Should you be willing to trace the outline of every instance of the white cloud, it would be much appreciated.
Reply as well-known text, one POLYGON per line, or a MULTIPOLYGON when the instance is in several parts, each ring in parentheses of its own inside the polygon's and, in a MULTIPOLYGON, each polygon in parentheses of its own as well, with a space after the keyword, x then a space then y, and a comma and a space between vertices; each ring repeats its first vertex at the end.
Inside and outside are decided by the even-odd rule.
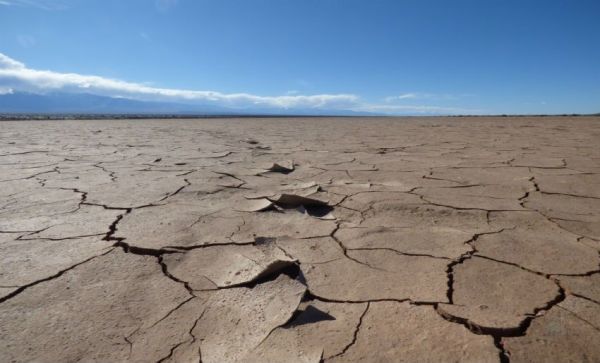
POLYGON ((263 106, 277 108, 322 108, 343 109, 358 103, 359 99, 357 95, 347 94, 288 95, 276 96, 262 96, 245 93, 233 93, 229 94, 213 91, 202 91, 162 88, 90 75, 84 75, 73 73, 62 73, 45 70, 37 70, 28 68, 22 63, 0 53, 0 86, 10 87, 14 90, 41 93, 56 91, 90 93, 115 97, 119 96, 145 100, 200 102, 212 103, 232 107, 244 107, 263 106))
POLYGON ((385 102, 393 102, 399 100, 409 99, 413 99, 418 98, 418 95, 415 93, 405 93, 407 94, 403 94, 395 96, 391 96, 384 98, 385 102))
POLYGON ((403 94, 386 97, 384 100, 385 102, 390 103, 398 101, 410 100, 421 99, 427 99, 434 98, 435 95, 428 93, 414 92, 410 92, 412 93, 405 93, 403 94))
POLYGON ((143 84, 91 75, 85 75, 74 73, 62 73, 46 70, 29 69, 25 64, 0 53, 0 93, 27 92, 42 94, 52 92, 87 93, 115 97, 130 98, 139 100, 181 102, 195 104, 210 104, 227 107, 246 109, 259 108, 284 109, 320 109, 365 112, 394 115, 399 114, 468 114, 481 113, 480 110, 429 105, 412 105, 389 103, 395 100, 405 100, 418 98, 417 93, 413 93, 396 96, 386 103, 368 103, 355 94, 325 94, 303 95, 295 91, 290 91, 283 95, 273 96, 263 96, 246 93, 225 93, 214 91, 177 89, 156 87, 149 84, 143 84))
POLYGON ((24 64, 4 55, 4 54, 0 53, 0 70, 5 69, 10 69, 15 70, 24 69, 25 65, 24 64))

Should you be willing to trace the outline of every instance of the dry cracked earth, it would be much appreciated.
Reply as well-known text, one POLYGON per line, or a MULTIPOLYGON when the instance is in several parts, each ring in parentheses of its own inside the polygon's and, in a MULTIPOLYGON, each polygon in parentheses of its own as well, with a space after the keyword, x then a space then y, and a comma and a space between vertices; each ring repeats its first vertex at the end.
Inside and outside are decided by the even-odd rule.
POLYGON ((600 362, 600 118, 545 118, 331 118, 12 122, 0 123, 0 344, 0 362, 142 361, 152 362, 600 362))

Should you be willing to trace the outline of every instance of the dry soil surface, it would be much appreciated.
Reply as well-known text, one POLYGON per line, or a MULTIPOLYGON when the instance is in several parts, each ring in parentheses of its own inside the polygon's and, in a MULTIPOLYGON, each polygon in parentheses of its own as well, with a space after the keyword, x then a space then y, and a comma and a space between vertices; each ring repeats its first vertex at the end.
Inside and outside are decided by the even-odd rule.
POLYGON ((0 122, 0 362, 73 362, 77 361, 208 362, 600 362, 600 118, 498 118, 304 118, 15 122, 0 122))

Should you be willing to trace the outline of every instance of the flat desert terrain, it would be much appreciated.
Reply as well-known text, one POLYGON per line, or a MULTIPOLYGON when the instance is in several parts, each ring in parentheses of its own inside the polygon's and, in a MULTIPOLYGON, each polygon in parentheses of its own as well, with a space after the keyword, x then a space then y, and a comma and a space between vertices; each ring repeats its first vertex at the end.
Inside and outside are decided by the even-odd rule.
POLYGON ((454 118, 304 118, 0 122, 0 362, 21 362, 293 362, 600 362, 600 117, 536 117, 454 118))

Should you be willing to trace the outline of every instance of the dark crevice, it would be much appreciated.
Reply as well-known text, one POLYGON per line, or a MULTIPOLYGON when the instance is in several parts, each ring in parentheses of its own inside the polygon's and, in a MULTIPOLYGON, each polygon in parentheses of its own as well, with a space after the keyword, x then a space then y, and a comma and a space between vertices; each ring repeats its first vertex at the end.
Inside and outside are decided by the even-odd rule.
POLYGON ((542 272, 531 269, 523 266, 516 263, 503 260, 496 259, 492 257, 485 255, 480 254, 477 251, 477 254, 473 256, 476 257, 481 258, 500 263, 516 267, 527 272, 531 273, 548 278, 552 276, 556 276, 579 277, 583 277, 590 276, 595 274, 600 273, 600 269, 598 270, 593 270, 582 273, 576 274, 547 273, 542 272))
POLYGON ((550 274, 545 273, 527 268, 520 265, 519 264, 507 261, 496 259, 495 258, 480 254, 477 250, 476 253, 473 257, 481 258, 503 264, 512 266, 520 269, 527 272, 541 276, 545 278, 549 278, 550 274))
POLYGON ((540 191, 541 194, 550 195, 560 195, 572 197, 576 198, 591 199, 595 199, 600 200, 600 197, 590 196, 586 196, 574 194, 566 193, 552 192, 540 191))
POLYGON ((220 175, 222 175, 230 177, 240 182, 242 184, 240 185, 245 185, 247 183, 244 180, 230 173, 224 172, 213 171, 213 173, 220 175))
POLYGON ((476 242, 479 237, 484 235, 497 234, 502 232, 506 229, 504 228, 496 231, 489 232, 485 232, 474 234, 472 238, 465 242, 464 243, 470 246, 471 250, 463 254, 457 259, 448 264, 446 272, 448 279, 448 283, 447 296, 449 304, 453 304, 454 282, 454 267, 473 257, 478 251, 477 250, 473 243, 476 242))
POLYGON ((402 303, 406 302, 411 304, 416 305, 436 306, 441 303, 445 303, 446 302, 430 301, 418 301, 412 300, 408 298, 403 299, 385 298, 376 299, 354 300, 344 300, 324 297, 316 294, 310 290, 310 286, 306 293, 306 301, 315 300, 331 303, 338 303, 359 304, 379 302, 395 302, 402 303))
POLYGON ((594 270, 583 273, 575 274, 552 274, 552 276, 556 276, 575 277, 586 277, 594 275, 600 273, 600 269, 596 270, 594 270))
MULTIPOLYGON (((432 202, 426 199, 426 196, 410 191, 406 193, 415 195, 419 197, 424 203, 435 206, 448 208, 456 210, 464 210, 468 211, 471 210, 475 210, 489 212, 521 212, 524 210, 518 209, 489 209, 470 207, 460 207, 432 202)), ((495 198, 498 199, 503 199, 510 200, 505 198, 495 198)))
MULTIPOLYGON (((159 363, 163 362, 172 357, 176 349, 183 345, 187 343, 192 344, 196 342, 196 338, 193 334, 193 331, 203 316, 206 310, 203 310, 199 317, 195 320, 190 329, 187 333, 191 336, 191 340, 186 340, 182 342, 180 342, 173 346, 171 348, 168 355, 158 360, 157 363, 159 363)), ((201 348, 199 346, 199 351, 200 361, 201 363, 201 354, 200 350, 201 348)))
POLYGON ((47 237, 29 238, 24 237, 29 236, 37 233, 39 232, 35 232, 33 233, 32 233, 17 237, 15 240, 24 241, 42 240, 53 241, 57 241, 72 240, 76 239, 90 237, 103 236, 106 234, 102 233, 85 235, 72 236, 68 237, 57 238, 47 237))
POLYGON ((106 173, 108 174, 111 179, 111 182, 116 182, 117 176, 116 178, 116 173, 113 171, 109 171, 99 164, 103 163, 101 162, 98 163, 93 165, 92 166, 100 169, 106 173))
POLYGON ((358 323, 353 333, 353 337, 351 342, 343 348, 341 352, 334 355, 328 358, 329 359, 340 356, 344 355, 356 342, 358 338, 358 335, 360 331, 364 318, 368 311, 370 306, 370 302, 367 302, 365 309, 360 316, 359 319, 358 323))
POLYGON ((179 252, 171 250, 160 248, 162 249, 155 249, 139 247, 130 245, 123 241, 124 240, 118 239, 113 245, 114 247, 118 247, 122 248, 125 253, 128 253, 145 256, 161 257, 162 255, 167 254, 179 253, 179 252))
POLYGON ((188 282, 181 280, 173 275, 169 272, 167 266, 163 261, 163 260, 162 256, 158 256, 157 258, 162 271, 165 276, 174 281, 178 283, 183 285, 191 296, 193 297, 195 296, 194 291, 191 287, 188 282))
MULTIPOLYGON (((440 186, 436 188, 445 189, 459 189, 476 187, 485 186, 489 186, 492 184, 462 184, 464 185, 446 186, 440 186)), ((499 199, 503 199, 505 198, 501 198, 499 199)))
POLYGON ((496 348, 498 349, 499 353, 499 359, 500 363, 510 363, 510 356, 509 352, 505 349, 502 339, 498 336, 493 336, 493 341, 496 348))
POLYGON ((176 345, 172 346, 167 356, 164 357, 158 360, 157 363, 161 363, 172 357, 175 350, 179 347, 187 342, 188 341, 184 341, 184 342, 177 343, 176 345))
POLYGON ((123 219, 125 215, 129 214, 133 210, 130 208, 124 209, 124 213, 117 216, 115 220, 113 221, 109 227, 109 231, 108 231, 103 239, 103 240, 108 241, 115 241, 117 242, 116 244, 120 242, 124 239, 122 238, 118 238, 114 237, 115 234, 117 230, 117 226, 119 222, 123 219))
POLYGON ((139 207, 134 208, 120 207, 114 207, 103 204, 89 202, 85 201, 80 203, 82 205, 95 206, 102 207, 107 210, 118 210, 127 211, 131 209, 138 209, 139 207))
POLYGON ((197 249, 216 247, 227 246, 242 246, 255 245, 255 242, 228 242, 224 243, 211 243, 195 245, 184 246, 180 246, 172 245, 164 246, 164 250, 167 251, 173 250, 178 251, 189 251, 197 249))
POLYGON ((155 326, 175 312, 183 306, 192 300, 196 298, 196 296, 190 296, 190 297, 179 304, 176 307, 171 310, 161 318, 154 323, 150 326, 147 328, 149 329, 155 326))
POLYGON ((540 190, 539 186, 536 181, 535 178, 535 176, 532 176, 529 180, 533 185, 535 189, 536 192, 540 192, 540 190))
POLYGON ((132 352, 133 348, 133 344, 129 339, 128 337, 124 337, 124 339, 129 346, 128 359, 130 359, 132 352))
POLYGON ((391 248, 380 247, 368 248, 363 247, 359 248, 349 248, 346 250, 355 251, 376 251, 380 250, 385 251, 389 251, 403 256, 414 257, 423 257, 437 259, 450 260, 450 258, 441 256, 436 256, 428 254, 412 253, 399 251, 391 248))
POLYGON ((356 259, 348 255, 348 251, 347 249, 340 240, 336 237, 335 238, 335 233, 337 232, 341 225, 337 224, 336 223, 336 228, 330 233, 329 237, 330 237, 339 245, 342 250, 345 257, 357 263, 368 267, 372 269, 382 271, 386 271, 386 270, 372 266, 369 264, 365 262, 356 259))
POLYGON ((172 193, 169 193, 167 194, 162 198, 157 201, 159 202, 163 201, 171 197, 176 195, 182 191, 182 190, 191 185, 191 184, 187 179, 183 179, 186 184, 182 186, 172 193))

